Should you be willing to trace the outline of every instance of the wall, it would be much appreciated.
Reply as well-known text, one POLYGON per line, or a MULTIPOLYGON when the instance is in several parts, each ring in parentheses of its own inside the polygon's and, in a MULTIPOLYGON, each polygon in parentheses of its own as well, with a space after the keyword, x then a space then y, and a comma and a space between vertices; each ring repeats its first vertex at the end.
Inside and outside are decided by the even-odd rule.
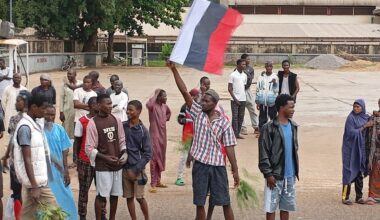
POLYGON ((317 23, 332 23, 343 24, 372 24, 372 16, 354 16, 348 15, 350 16, 342 15, 337 16, 315 15, 244 15, 244 23, 317 23))

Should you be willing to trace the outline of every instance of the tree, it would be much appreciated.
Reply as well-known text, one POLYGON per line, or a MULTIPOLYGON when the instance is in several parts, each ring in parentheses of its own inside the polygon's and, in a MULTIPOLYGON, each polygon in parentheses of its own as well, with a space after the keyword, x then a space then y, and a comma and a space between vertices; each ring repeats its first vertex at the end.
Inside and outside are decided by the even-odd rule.
POLYGON ((97 36, 99 30, 104 30, 109 32, 108 41, 109 59, 113 59, 113 37, 116 30, 125 31, 130 35, 143 35, 142 23, 148 23, 157 28, 161 22, 174 27, 179 27, 181 23, 181 17, 182 7, 188 3, 188 0, 121 0, 23 0, 17 0, 16 4, 20 10, 17 16, 19 27, 31 26, 37 29, 41 37, 45 37, 68 38, 80 41, 84 43, 83 52, 97 51, 97 36))

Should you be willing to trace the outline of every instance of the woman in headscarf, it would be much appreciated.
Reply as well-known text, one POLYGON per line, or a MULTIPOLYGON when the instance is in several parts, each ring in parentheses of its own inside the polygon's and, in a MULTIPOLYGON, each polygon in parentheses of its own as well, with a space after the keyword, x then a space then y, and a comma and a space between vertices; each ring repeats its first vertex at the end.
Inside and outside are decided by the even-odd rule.
POLYGON ((42 73, 40 77, 40 86, 35 87, 31 92, 32 96, 34 96, 38 94, 43 94, 41 95, 45 96, 48 101, 48 103, 46 104, 55 105, 56 103, 56 91, 52 84, 52 83, 51 79, 49 75, 45 73, 42 73))
POLYGON ((367 202, 367 204, 372 205, 376 203, 376 202, 380 202, 380 99, 378 100, 379 110, 373 112, 372 120, 374 124, 372 128, 369 129, 369 136, 368 140, 369 150, 369 158, 368 162, 369 170, 369 192, 367 202))
POLYGON ((369 120, 370 116, 366 113, 365 102, 363 99, 359 99, 354 102, 352 112, 348 116, 346 120, 345 129, 343 137, 342 155, 343 167, 343 182, 342 203, 348 205, 353 205, 349 198, 350 193, 351 189, 351 183, 355 182, 355 187, 356 197, 355 202, 360 204, 364 204, 365 202, 362 197, 363 181, 364 176, 368 175, 367 159, 365 146, 366 140, 366 136, 367 128, 371 127, 373 123, 369 120))

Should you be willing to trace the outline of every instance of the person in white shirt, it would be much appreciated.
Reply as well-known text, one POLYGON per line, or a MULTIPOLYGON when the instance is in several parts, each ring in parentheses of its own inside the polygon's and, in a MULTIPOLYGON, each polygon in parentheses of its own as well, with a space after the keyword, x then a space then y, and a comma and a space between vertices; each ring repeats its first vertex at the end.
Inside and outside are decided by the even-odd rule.
POLYGON ((13 85, 10 85, 6 87, 3 93, 1 100, 2 100, 2 105, 4 106, 5 114, 4 121, 5 127, 6 132, 8 129, 9 122, 11 117, 17 114, 16 106, 16 100, 18 95, 21 90, 27 90, 27 88, 21 85, 21 74, 16 72, 13 76, 13 85))
POLYGON ((232 98, 231 100, 232 120, 232 127, 235 134, 236 138, 242 139, 244 138, 240 136, 240 132, 244 119, 246 100, 245 86, 247 82, 247 75, 243 72, 246 67, 246 61, 240 58, 237 62, 236 70, 232 73, 231 73, 229 77, 228 90, 232 98))
POLYGON ((112 101, 112 114, 113 114, 123 122, 127 121, 128 119, 126 111, 127 109, 129 98, 127 94, 123 92, 122 93, 123 85, 122 81, 118 80, 117 80, 113 82, 113 86, 115 93, 111 93, 110 97, 112 101))
POLYGON ((277 111, 275 105, 275 101, 277 97, 278 93, 278 78, 276 74, 273 74, 273 65, 272 61, 267 61, 265 64, 265 68, 266 70, 262 72, 258 79, 257 83, 256 98, 257 109, 260 111, 259 116, 259 130, 261 131, 262 126, 270 119, 271 120, 277 115, 277 111))
POLYGON ((92 97, 97 97, 97 93, 92 90, 92 78, 88 75, 84 77, 83 82, 83 87, 75 89, 73 95, 73 101, 75 112, 75 123, 77 123, 79 119, 83 116, 87 115, 89 112, 88 100, 92 97))
MULTIPOLYGON (((9 67, 6 67, 5 60, 1 58, 0 59, 0 115, 1 119, 4 119, 4 112, 3 107, 1 101, 5 88, 12 84, 13 72, 9 67)), ((4 122, 7 123, 9 122, 4 122)))

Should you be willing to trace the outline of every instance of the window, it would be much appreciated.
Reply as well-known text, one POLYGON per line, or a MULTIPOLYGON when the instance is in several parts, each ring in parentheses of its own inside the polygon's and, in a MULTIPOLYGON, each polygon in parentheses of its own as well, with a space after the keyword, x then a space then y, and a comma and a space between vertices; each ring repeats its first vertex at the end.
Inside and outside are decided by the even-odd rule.
POLYGON ((373 15, 373 10, 377 9, 376 8, 375 6, 371 6, 369 7, 354 7, 354 14, 357 15, 373 15))
POLYGON ((255 14, 278 14, 278 7, 276 6, 256 6, 255 9, 255 14))
POLYGON ((233 8, 240 12, 240 13, 245 14, 254 14, 254 8, 253 6, 245 5, 240 5, 238 6, 231 6, 231 8, 233 8))
POLYGON ((298 15, 303 15, 303 6, 282 6, 281 9, 281 14, 298 15))
POLYGON ((313 7, 305 7, 305 15, 325 15, 329 14, 327 12, 327 7, 324 7, 317 6, 313 7))

